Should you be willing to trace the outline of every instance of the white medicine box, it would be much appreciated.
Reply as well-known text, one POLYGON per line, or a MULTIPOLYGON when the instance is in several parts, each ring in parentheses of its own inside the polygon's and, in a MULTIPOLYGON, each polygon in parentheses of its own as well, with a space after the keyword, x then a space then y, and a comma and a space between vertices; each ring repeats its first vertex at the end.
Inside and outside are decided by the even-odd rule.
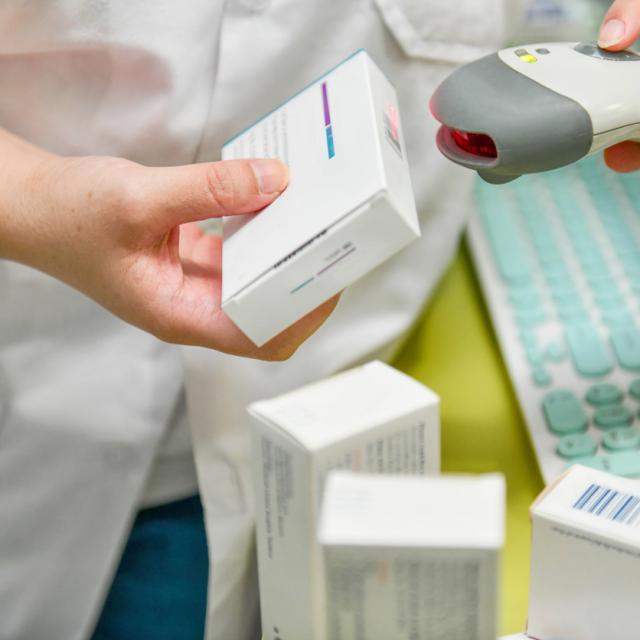
POLYGON ((501 475, 418 477, 357 475, 334 471, 327 480, 319 532, 325 563, 327 638, 333 640, 445 640, 459 639, 496 640, 498 627, 499 555, 504 539, 505 483, 501 475))
POLYGON ((223 224, 223 258, 222 309, 258 347, 383 262, 420 235, 396 94, 393 88, 365 51, 359 51, 224 145, 222 158, 274 157, 283 160, 289 167, 290 181, 287 189, 277 200, 257 215, 226 218, 223 224))
POLYGON ((576 465, 546 489, 531 509, 533 533, 529 610, 527 635, 538 640, 627 640, 640 637, 636 615, 640 601, 640 482, 576 465))
POLYGON ((327 473, 335 469, 384 474, 413 474, 419 476, 438 473, 440 460, 439 441, 439 401, 436 395, 417 381, 380 362, 373 362, 278 397, 253 404, 249 409, 253 419, 252 435, 258 560, 263 634, 266 640, 324 640, 324 576, 317 536, 318 512, 327 473))

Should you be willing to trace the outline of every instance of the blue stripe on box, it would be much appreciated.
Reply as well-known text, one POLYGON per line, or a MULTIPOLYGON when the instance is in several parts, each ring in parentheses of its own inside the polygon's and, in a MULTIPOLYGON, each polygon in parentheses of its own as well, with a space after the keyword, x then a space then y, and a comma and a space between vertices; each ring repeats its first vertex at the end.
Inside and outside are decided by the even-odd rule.
POLYGON ((327 142, 328 154, 329 160, 335 156, 335 150, 333 136, 332 131, 332 127, 329 125, 326 129, 327 142))

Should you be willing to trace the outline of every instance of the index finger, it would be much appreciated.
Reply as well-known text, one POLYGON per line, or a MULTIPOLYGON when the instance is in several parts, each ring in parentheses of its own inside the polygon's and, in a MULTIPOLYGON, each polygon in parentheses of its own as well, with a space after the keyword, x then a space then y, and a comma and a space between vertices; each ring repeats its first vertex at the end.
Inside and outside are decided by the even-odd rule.
POLYGON ((598 45, 603 48, 609 49, 613 51, 619 51, 628 47, 637 39, 640 34, 640 0, 616 0, 612 5, 605 16, 600 32, 598 40, 598 45))

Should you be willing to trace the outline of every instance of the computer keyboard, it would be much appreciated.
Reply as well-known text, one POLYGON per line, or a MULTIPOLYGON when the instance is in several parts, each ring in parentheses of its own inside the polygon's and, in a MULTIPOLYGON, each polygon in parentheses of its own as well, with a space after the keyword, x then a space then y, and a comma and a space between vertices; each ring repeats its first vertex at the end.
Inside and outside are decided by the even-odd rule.
POLYGON ((475 189, 477 212, 470 223, 468 237, 475 265, 507 367, 529 429, 542 474, 548 483, 571 464, 578 463, 628 477, 640 477, 640 174, 618 174, 606 168, 600 154, 566 168, 542 174, 526 176, 504 186, 493 186, 478 180, 475 189))

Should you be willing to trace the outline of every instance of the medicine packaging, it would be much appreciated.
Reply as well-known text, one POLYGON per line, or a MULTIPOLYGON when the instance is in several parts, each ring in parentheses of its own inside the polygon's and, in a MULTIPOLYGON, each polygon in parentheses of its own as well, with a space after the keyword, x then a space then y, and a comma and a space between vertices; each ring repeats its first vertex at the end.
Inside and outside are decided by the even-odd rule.
POLYGON ((528 622, 527 635, 538 640, 626 640, 639 637, 637 615, 640 597, 640 486, 637 481, 576 465, 545 490, 531 508, 533 534, 528 622))
POLYGON ((325 640, 324 575, 317 536, 318 512, 327 473, 334 469, 383 474, 436 474, 439 470, 439 401, 436 395, 417 381, 380 362, 373 362, 278 397, 252 404, 249 410, 252 417, 253 469, 256 504, 257 547, 263 633, 265 640, 325 640))
POLYGON ((501 475, 422 477, 361 475, 333 471, 327 480, 319 532, 325 563, 327 638, 334 640, 439 640, 463 639, 496 640, 498 625, 499 554, 504 540, 505 483, 501 475))
POLYGON ((258 347, 377 266, 420 235, 396 92, 365 51, 358 52, 226 143, 222 151, 223 159, 258 157, 280 158, 289 166, 289 186, 277 200, 257 215, 226 218, 223 224, 223 258, 222 309, 258 347))

